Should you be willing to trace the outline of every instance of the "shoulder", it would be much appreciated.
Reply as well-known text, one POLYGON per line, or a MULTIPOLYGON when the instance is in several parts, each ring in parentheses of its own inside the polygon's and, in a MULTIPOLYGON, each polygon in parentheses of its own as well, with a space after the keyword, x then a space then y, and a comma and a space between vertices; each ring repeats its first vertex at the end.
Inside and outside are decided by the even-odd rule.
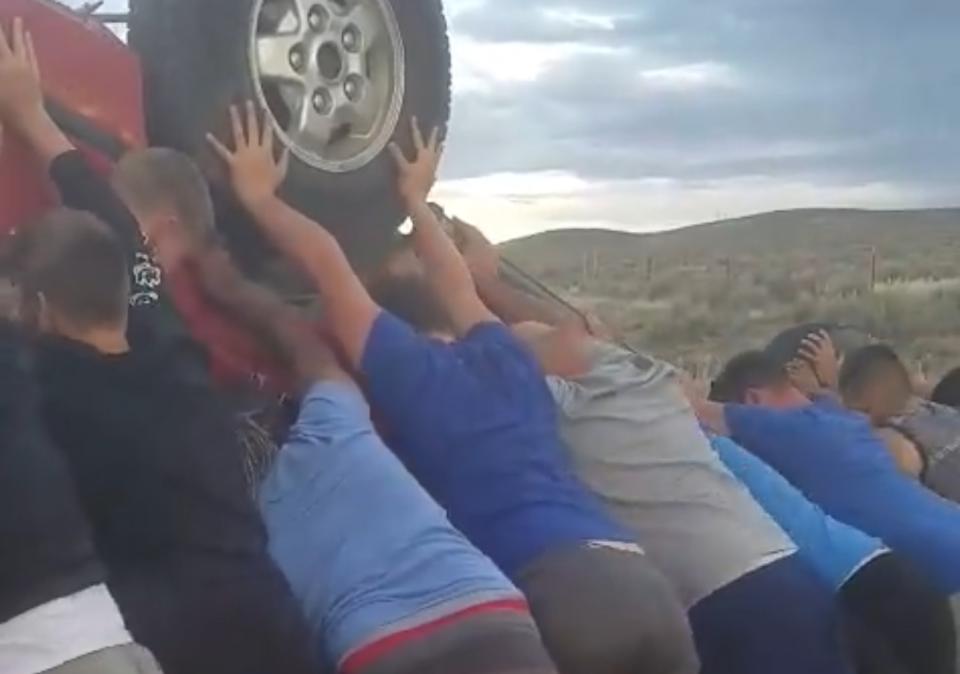
POLYGON ((457 343, 463 346, 481 346, 498 347, 512 349, 524 349, 523 344, 505 324, 496 321, 480 322, 471 328, 457 343))
MULTIPOLYGON (((547 377, 534 353, 506 326, 500 323, 485 323, 474 327, 465 337, 454 345, 453 349, 459 365, 467 370, 472 378, 500 390, 507 386, 518 395, 529 395, 529 391, 536 391, 552 403, 553 399, 547 386, 547 377)), ((539 400, 539 396, 534 396, 532 402, 539 400)))
POLYGON ((369 405, 359 389, 352 382, 340 381, 322 381, 314 384, 303 397, 298 418, 294 427, 295 432, 306 434, 331 435, 344 434, 348 435, 372 430, 369 405))
POLYGON ((365 389, 378 411, 408 416, 425 408, 425 398, 445 395, 444 388, 449 386, 452 379, 451 375, 458 367, 456 355, 452 351, 451 346, 418 334, 406 323, 389 313, 384 311, 376 318, 365 345, 360 367, 365 389))
POLYGON ((368 365, 377 365, 385 357, 401 352, 427 354, 435 351, 432 341, 419 334, 407 323, 387 311, 382 310, 375 319, 365 345, 362 366, 366 369, 368 365))
POLYGON ((460 359, 468 361, 475 359, 485 360, 494 358, 503 363, 509 362, 539 369, 535 356, 525 344, 504 324, 497 322, 485 322, 475 326, 462 338, 453 344, 453 350, 460 359))
POLYGON ((887 449, 902 472, 917 478, 921 477, 925 470, 925 462, 922 454, 917 444, 905 434, 891 427, 877 429, 876 433, 887 449))

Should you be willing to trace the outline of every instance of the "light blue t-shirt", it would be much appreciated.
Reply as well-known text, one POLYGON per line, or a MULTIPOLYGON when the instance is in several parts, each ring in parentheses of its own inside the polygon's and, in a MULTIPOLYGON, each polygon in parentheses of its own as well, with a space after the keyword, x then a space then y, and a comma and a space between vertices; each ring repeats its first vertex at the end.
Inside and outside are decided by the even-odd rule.
POLYGON ((443 510, 428 496, 374 431, 367 404, 358 389, 349 383, 328 382, 315 385, 305 398, 298 421, 262 487, 259 504, 270 536, 270 553, 285 574, 308 619, 316 641, 324 646, 330 660, 337 665, 356 651, 398 631, 414 628, 484 602, 522 598, 520 592, 448 522, 443 510))
POLYGON ((722 462, 747 488, 755 499, 798 545, 800 554, 815 571, 834 589, 838 590, 865 565, 882 555, 889 553, 889 549, 880 541, 830 517, 818 506, 814 504, 775 470, 728 438, 712 436, 711 443, 722 462))

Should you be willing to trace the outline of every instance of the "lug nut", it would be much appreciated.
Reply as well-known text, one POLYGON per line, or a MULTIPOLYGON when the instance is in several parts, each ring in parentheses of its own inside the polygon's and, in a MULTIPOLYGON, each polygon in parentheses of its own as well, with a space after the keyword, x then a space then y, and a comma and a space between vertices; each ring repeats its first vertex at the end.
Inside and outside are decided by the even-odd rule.
POLYGON ((323 30, 326 22, 326 16, 324 11, 320 6, 315 6, 308 12, 308 26, 314 31, 319 32, 323 30))
POLYGON ((344 30, 342 37, 342 45, 347 51, 354 52, 358 50, 360 45, 360 37, 359 32, 353 25, 344 30))
POLYGON ((363 89, 363 83, 355 75, 347 78, 344 84, 344 91, 347 97, 352 101, 357 101, 362 97, 363 89))
POLYGON ((301 71, 305 65, 305 55, 302 46, 297 46, 292 48, 289 54, 289 62, 292 68, 297 71, 301 71))
POLYGON ((316 112, 323 114, 329 113, 332 102, 329 92, 325 89, 317 89, 312 96, 312 104, 316 112))

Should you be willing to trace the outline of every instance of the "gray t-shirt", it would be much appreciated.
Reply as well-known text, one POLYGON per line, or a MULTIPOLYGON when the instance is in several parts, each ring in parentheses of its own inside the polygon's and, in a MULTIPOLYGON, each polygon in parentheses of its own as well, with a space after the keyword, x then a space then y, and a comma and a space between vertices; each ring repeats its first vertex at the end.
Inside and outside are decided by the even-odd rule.
POLYGON ((549 379, 549 384, 559 407, 562 433, 570 449, 577 474, 605 503, 610 510, 637 533, 639 543, 673 582, 688 608, 707 596, 748 573, 797 552, 793 543, 718 459, 675 380, 673 369, 668 365, 609 344, 594 342, 591 348, 591 372, 574 380, 549 379))
POLYGON ((922 478, 925 485, 945 498, 960 503, 960 411, 931 402, 917 400, 907 414, 891 420, 890 425, 915 443, 924 458, 924 470, 922 478))

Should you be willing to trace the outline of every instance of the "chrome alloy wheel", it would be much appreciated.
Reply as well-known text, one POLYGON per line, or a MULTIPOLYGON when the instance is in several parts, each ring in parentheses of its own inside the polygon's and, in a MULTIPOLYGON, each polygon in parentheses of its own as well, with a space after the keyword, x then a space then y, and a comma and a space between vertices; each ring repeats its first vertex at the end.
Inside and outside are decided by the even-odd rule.
POLYGON ((399 26, 389 0, 256 0, 251 19, 250 57, 257 99, 269 113, 278 134, 296 157, 314 168, 335 173, 351 172, 368 164, 385 148, 398 124, 404 99, 405 79, 405 53, 399 26))

